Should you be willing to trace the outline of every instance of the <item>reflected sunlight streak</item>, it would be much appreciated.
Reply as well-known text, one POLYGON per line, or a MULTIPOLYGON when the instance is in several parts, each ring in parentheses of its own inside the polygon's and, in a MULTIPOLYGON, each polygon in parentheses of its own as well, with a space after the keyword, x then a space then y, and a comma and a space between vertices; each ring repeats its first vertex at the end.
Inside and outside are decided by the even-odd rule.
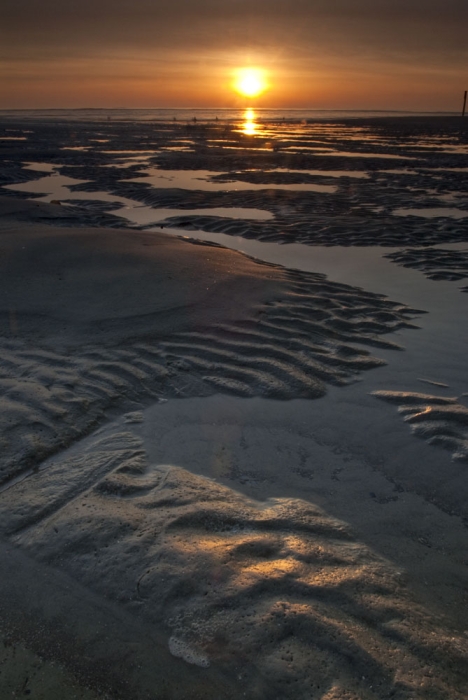
POLYGON ((253 109, 250 108, 245 111, 244 118, 245 121, 243 122, 241 130, 243 134, 251 136, 257 133, 258 126, 255 121, 256 116, 253 109))

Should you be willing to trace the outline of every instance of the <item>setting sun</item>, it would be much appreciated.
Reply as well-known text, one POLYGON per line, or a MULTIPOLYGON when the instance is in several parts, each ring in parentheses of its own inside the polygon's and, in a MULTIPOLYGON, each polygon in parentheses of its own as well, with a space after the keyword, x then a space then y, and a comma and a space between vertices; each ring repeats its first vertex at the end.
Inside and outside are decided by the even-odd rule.
POLYGON ((267 84, 265 79, 264 72, 258 69, 251 68, 247 68, 239 71, 234 84, 235 90, 246 97, 252 98, 257 96, 264 92, 267 88, 267 84))

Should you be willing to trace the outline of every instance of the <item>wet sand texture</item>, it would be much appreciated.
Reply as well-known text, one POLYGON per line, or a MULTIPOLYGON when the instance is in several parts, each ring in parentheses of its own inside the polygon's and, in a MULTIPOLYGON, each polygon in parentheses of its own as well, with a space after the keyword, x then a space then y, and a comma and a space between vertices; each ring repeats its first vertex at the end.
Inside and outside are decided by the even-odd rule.
MULTIPOLYGON (((388 193, 368 192, 370 185, 379 190, 375 179, 350 186, 352 195, 338 191, 336 195, 317 193, 267 189, 256 191, 222 192, 189 191, 181 189, 159 189, 150 185, 124 181, 120 172, 113 182, 108 173, 95 172, 92 182, 72 187, 75 192, 83 192, 83 207, 89 207, 85 193, 104 190, 115 196, 126 197, 152 208, 171 208, 182 211, 166 218, 164 226, 191 231, 201 230, 269 242, 317 245, 365 246, 370 245, 390 246, 432 244, 464 241, 468 240, 468 218, 455 220, 442 216, 436 219, 427 219, 414 216, 392 216, 391 208, 405 200, 409 208, 415 199, 404 192, 393 202, 388 200, 388 193), (270 221, 247 220, 235 219, 235 208, 250 208, 270 211, 275 217, 270 221), (233 219, 215 216, 209 210, 219 207, 233 207, 233 219), (183 209, 206 209, 206 214, 184 214, 183 209), (372 205, 364 203, 370 196, 374 200, 372 205)), ((107 212, 115 209, 110 202, 107 212)), ((77 203, 72 199, 64 201, 70 204, 77 203)), ((433 204, 433 199, 427 199, 427 205, 433 204)))
MULTIPOLYGON (((356 379, 361 371, 379 366, 384 362, 363 347, 400 348, 382 335, 401 328, 415 328, 409 320, 415 312, 382 296, 328 281, 323 275, 305 273, 255 261, 239 253, 213 245, 201 245, 162 234, 81 228, 76 230, 16 221, 6 215, 1 223, 0 238, 3 252, 0 277, 2 338, 0 345, 1 382, 0 419, 2 427, 1 481, 9 480, 102 422, 105 410, 136 400, 173 396, 202 396, 220 392, 244 396, 260 395, 282 399, 323 396, 327 383, 342 385, 356 379)), ((62 207, 35 205, 47 214, 62 207)))
MULTIPOLYGON (((401 266, 421 270, 429 279, 436 280, 456 281, 468 278, 468 251, 462 250, 446 250, 439 248, 418 248, 412 249, 411 248, 392 253, 385 256, 401 266)), ((461 287, 462 291, 468 291, 468 287, 461 287)))
POLYGON ((213 666, 231 679, 231 690, 244 698, 355 699, 463 698, 467 675, 466 643, 460 637, 448 636, 408 594, 403 574, 355 540, 347 526, 304 500, 279 498, 258 502, 178 467, 149 464, 138 438, 126 431, 88 440, 78 449, 52 460, 44 471, 25 480, 0 496, 2 534, 27 554, 66 573, 95 592, 117 602, 140 618, 165 630, 169 651, 189 665, 209 670, 213 666))
POLYGON ((377 391, 372 394, 383 400, 397 404, 399 413, 410 426, 412 431, 415 435, 428 441, 429 444, 442 447, 451 451, 454 460, 468 461, 468 409, 458 399, 410 392, 377 391))
MULTIPOLYGON (((9 185, 39 178, 40 173, 20 167, 27 162, 56 164, 59 174, 85 181, 71 186, 74 195, 84 193, 78 215, 88 225, 125 226, 121 217, 110 215, 116 210, 115 201, 99 205, 85 194, 103 192, 111 196, 129 198, 146 206, 179 209, 165 224, 192 230, 200 229, 272 242, 332 245, 375 245, 390 246, 429 245, 468 240, 468 217, 455 220, 446 215, 447 206, 468 214, 468 205, 464 196, 468 183, 466 164, 466 132, 459 119, 434 117, 430 119, 372 119, 338 123, 292 124, 261 127, 256 136, 246 136, 235 124, 181 124, 141 123, 134 129, 123 123, 75 122, 71 138, 69 125, 36 121, 25 141, 4 142, 0 159, 0 184, 9 185), (219 185, 219 191, 204 191, 202 181, 199 189, 188 189, 174 181, 174 187, 159 187, 145 181, 150 168, 157 168, 159 173, 208 171, 213 173, 210 183, 219 185), (231 219, 215 216, 210 209, 219 207, 251 207, 272 213, 272 221, 236 220, 235 208, 231 219), (316 185, 330 190, 320 192, 277 189, 283 184, 285 188, 297 185, 316 185), (227 190, 227 183, 234 181, 251 184, 257 189, 237 191, 227 190), (206 208, 204 216, 183 215, 183 210, 206 208), (432 219, 423 218, 426 209, 440 209, 440 216, 432 219), (412 209, 415 216, 395 216, 394 211, 412 209), (342 171, 343 177, 333 177, 328 173, 342 171)), ((38 195, 9 191, 10 195, 24 198, 38 195)), ((19 128, 19 122, 10 123, 3 119, 4 128, 19 128)), ((68 202, 76 207, 76 199, 68 202)))
MULTIPOLYGON (((181 209, 166 224, 286 243, 418 246, 468 240, 468 219, 396 217, 395 209, 440 207, 468 182, 460 120, 368 120, 350 125, 285 125, 251 138, 226 125, 100 124, 66 124, 35 122, 24 141, 5 141, 0 158, 0 185, 41 178, 42 173, 22 168, 28 162, 55 164, 62 175, 88 181, 73 186, 73 207, 26 202, 27 192, 9 192, 14 199, 0 201, 0 449, 0 561, 8 561, 10 579, 1 582, 0 626, 10 616, 19 631, 29 626, 28 642, 38 640, 71 671, 83 662, 84 678, 115 700, 215 700, 391 700, 464 700, 468 691, 467 643, 453 603, 446 617, 433 612, 444 608, 422 594, 415 603, 404 573, 355 538, 349 527, 306 500, 271 496, 263 482, 257 486, 259 501, 182 468, 148 458, 137 432, 143 406, 159 399, 229 393, 239 397, 318 398, 329 384, 343 385, 382 363, 379 350, 400 348, 384 334, 411 326, 416 311, 385 298, 311 274, 262 263, 220 247, 129 229, 112 197, 127 197, 149 206, 181 209), (166 171, 209 169, 220 191, 155 187, 144 180, 147 166, 166 171), (270 213, 270 221, 215 217, 211 207, 254 207, 270 213), (222 191, 229 179, 255 184, 256 190, 222 191), (321 192, 277 188, 294 184, 326 186, 321 192), (313 153, 313 139, 336 153, 313 153), (448 146, 421 143, 433 137, 452 141, 448 146), (128 410, 118 425, 98 426, 128 410), (326 175, 340 169, 362 177, 326 175), (194 216, 187 211, 206 207, 206 216, 194 216), (103 190, 109 202, 90 198, 103 190)), ((466 411, 463 400, 403 392, 377 392, 396 404, 417 434, 448 449, 463 462, 466 458, 466 411)), ((425 501, 414 511, 412 496, 391 479, 381 489, 351 466, 345 449, 343 464, 360 509, 391 507, 406 499, 408 516, 397 527, 426 535, 425 501)), ((459 543, 446 560, 441 526, 438 566, 423 569, 437 574, 432 590, 442 591, 439 566, 457 579, 459 543)), ((316 488, 336 514, 337 495, 322 478, 316 488)), ((311 471, 333 472, 323 451, 314 452, 311 471)), ((356 438, 369 441, 374 433, 360 419, 356 438)), ((372 512, 360 537, 371 542, 372 512)), ((312 420, 301 428, 313 439, 315 426, 312 420)), ((467 209, 467 204, 457 195, 451 205, 467 209)), ((292 468, 285 449, 282 472, 292 468)))
POLYGON ((66 669, 56 663, 47 661, 25 647, 16 635, 2 635, 0 650, 1 690, 4 698, 17 697, 32 698, 39 700, 89 700, 98 700, 102 695, 85 688, 67 673, 66 669))

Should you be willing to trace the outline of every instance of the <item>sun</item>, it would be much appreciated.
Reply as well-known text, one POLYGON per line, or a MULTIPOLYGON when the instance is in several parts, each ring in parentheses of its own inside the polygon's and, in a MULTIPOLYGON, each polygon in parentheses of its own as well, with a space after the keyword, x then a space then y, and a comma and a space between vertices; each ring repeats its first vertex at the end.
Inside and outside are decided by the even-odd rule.
POLYGON ((255 97, 263 93, 268 88, 267 83, 265 78, 264 71, 256 68, 243 68, 238 71, 234 84, 234 88, 237 92, 246 97, 251 98, 255 97))

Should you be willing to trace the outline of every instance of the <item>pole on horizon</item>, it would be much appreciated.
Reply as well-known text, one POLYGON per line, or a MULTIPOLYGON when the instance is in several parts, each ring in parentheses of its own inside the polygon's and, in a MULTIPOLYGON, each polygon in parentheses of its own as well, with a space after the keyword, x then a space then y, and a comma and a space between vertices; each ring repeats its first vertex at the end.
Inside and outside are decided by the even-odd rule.
POLYGON ((462 113, 462 117, 466 116, 465 115, 466 108, 467 98, 468 91, 465 90, 464 95, 464 99, 462 113))

